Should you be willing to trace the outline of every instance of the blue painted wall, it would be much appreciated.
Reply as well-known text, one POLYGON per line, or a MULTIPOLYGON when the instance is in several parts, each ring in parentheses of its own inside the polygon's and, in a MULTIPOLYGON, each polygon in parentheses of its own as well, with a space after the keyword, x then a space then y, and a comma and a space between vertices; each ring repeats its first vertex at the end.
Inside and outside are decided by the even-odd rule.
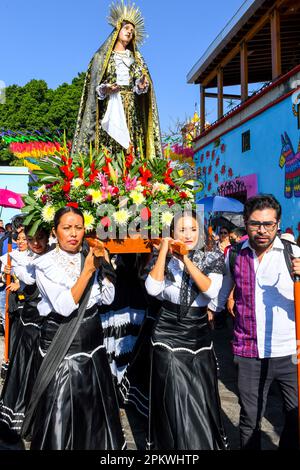
POLYGON ((203 184, 203 189, 198 195, 198 201, 201 197, 217 194, 217 189, 220 184, 231 179, 256 173, 258 182, 258 192, 271 193, 280 201, 283 211, 281 228, 291 227, 297 237, 300 220, 300 186, 298 192, 293 192, 292 197, 287 198, 285 194, 285 166, 280 168, 280 159, 283 149, 282 134, 285 141, 290 140, 296 155, 292 170, 299 174, 298 181, 293 181, 299 185, 300 180, 300 147, 298 151, 300 135, 297 121, 292 108, 292 97, 290 96, 239 127, 230 131, 221 137, 218 147, 215 142, 196 152, 194 158, 196 165, 197 173, 202 172, 198 178, 203 184), (251 134, 251 149, 242 153, 242 133, 249 130, 251 134))

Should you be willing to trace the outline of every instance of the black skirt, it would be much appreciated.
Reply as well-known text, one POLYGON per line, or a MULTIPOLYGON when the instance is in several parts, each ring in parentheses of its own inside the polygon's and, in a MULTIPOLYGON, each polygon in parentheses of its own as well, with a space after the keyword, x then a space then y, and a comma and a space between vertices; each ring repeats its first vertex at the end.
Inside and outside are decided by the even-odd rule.
POLYGON ((217 367, 211 339, 211 335, 207 320, 206 308, 191 307, 186 316, 180 319, 178 315, 178 306, 169 302, 164 302, 158 319, 153 331, 151 342, 152 360, 151 358, 150 416, 149 447, 161 450, 207 450, 226 449, 227 441, 223 428, 221 417, 221 411, 217 380, 217 367))
POLYGON ((43 320, 39 315, 37 308, 37 304, 38 300, 25 302, 14 333, 15 339, 6 376, 1 395, 0 406, 0 438, 5 441, 9 441, 14 437, 19 437, 25 415, 25 411, 30 399, 32 390, 38 370, 40 362, 38 349, 40 340, 40 331, 43 320))
MULTIPOLYGON (((32 438, 31 449, 64 450, 100 450, 121 449, 125 447, 125 442, 120 420, 119 407, 103 340, 103 335, 97 305, 86 311, 80 327, 66 356, 59 366, 55 375, 43 395, 38 404, 32 429, 32 438)), ((51 314, 44 323, 41 333, 41 359, 46 352, 61 322, 69 320, 56 314, 51 314)))

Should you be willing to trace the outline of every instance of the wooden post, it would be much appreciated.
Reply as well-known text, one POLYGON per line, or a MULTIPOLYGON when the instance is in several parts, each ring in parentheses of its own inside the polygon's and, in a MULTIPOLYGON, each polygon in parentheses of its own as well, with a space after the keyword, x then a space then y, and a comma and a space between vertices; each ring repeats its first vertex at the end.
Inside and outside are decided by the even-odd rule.
MULTIPOLYGON (((5 315, 5 342, 4 357, 4 361, 7 365, 8 364, 9 358, 9 342, 10 332, 9 311, 9 299, 10 291, 6 289, 5 315)), ((8 249, 7 253, 9 254, 12 250, 12 242, 11 235, 8 239, 8 249)), ((6 287, 8 287, 11 282, 11 275, 7 273, 6 278, 6 287)), ((7 259, 7 264, 10 268, 11 264, 11 258, 8 254, 7 259)))
POLYGON ((248 97, 248 50, 247 43, 243 42, 240 47, 240 65, 241 87, 241 102, 245 101, 248 97))
POLYGON ((218 92, 218 119, 222 118, 224 114, 223 99, 223 69, 219 67, 217 76, 218 92))
POLYGON ((271 37, 272 59, 272 81, 280 76, 282 72, 281 57, 281 48, 280 25, 280 13, 276 8, 271 14, 271 19, 270 17, 271 25, 271 37))
POLYGON ((298 389, 298 437, 299 449, 300 447, 300 276, 295 276, 294 285, 294 290, 295 312, 296 334, 296 341, 297 361, 297 367, 298 389))
POLYGON ((204 132, 205 128, 205 87, 201 85, 200 86, 200 133, 204 132))

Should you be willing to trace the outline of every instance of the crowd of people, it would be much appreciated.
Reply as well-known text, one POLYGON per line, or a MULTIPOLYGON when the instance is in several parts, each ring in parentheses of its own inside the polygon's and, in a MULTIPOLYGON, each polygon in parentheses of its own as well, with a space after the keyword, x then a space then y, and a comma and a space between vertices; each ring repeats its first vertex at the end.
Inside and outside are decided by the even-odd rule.
MULTIPOLYGON (((120 255, 114 260, 106 250, 100 254, 86 243, 83 212, 67 204, 55 213, 51 236, 46 225, 32 235, 30 224, 25 226, 20 217, 0 228, 1 267, 0 306, 3 330, 10 339, 9 361, 0 398, 0 440, 14 444, 26 439, 34 450, 121 450, 126 448, 120 413, 121 408, 134 405, 141 418, 145 439, 139 448, 159 450, 222 450, 230 448, 222 417, 218 385, 217 364, 212 337, 212 325, 220 326, 220 318, 229 313, 233 319, 233 360, 237 370, 237 383, 241 408, 239 428, 242 449, 261 449, 261 424, 271 383, 276 380, 280 387, 286 418, 280 441, 280 448, 296 448, 298 444, 298 423, 296 345, 293 282, 300 274, 300 249, 294 241, 280 235, 281 206, 272 195, 258 195, 247 200, 244 206, 244 228, 221 226, 216 240, 200 236, 203 228, 196 212, 179 213, 174 216, 169 236, 157 241, 150 256, 120 255), (186 254, 178 254, 174 247, 176 243, 185 245, 186 254), (9 311, 9 325, 5 321, 5 311, 9 311)), ((137 47, 144 35, 142 18, 135 7, 125 7, 112 9, 110 20, 115 29, 91 59, 86 76, 73 143, 72 153, 87 152, 92 144, 97 151, 102 144, 114 155, 120 151, 141 160, 161 157, 160 131, 153 84, 147 66, 137 47)))
MULTIPOLYGON (((138 390, 147 402, 142 411, 145 427, 145 448, 160 450, 172 449, 211 450, 231 448, 223 424, 210 316, 227 307, 233 318, 233 360, 236 367, 240 407, 240 427, 241 449, 261 449, 260 427, 270 386, 275 379, 281 390, 286 419, 280 442, 280 448, 297 448, 298 442, 297 367, 294 358, 296 351, 293 282, 295 275, 300 275, 300 247, 278 235, 282 208, 272 195, 259 195, 248 199, 244 210, 245 230, 228 231, 231 244, 225 255, 219 243, 199 243, 200 225, 196 212, 180 213, 173 218, 170 235, 156 244, 151 255, 139 270, 134 288, 144 293, 145 324, 148 311, 155 317, 146 335, 140 327, 143 346, 132 350, 131 363, 143 363, 143 370, 129 366, 123 380, 140 383, 140 372, 145 379, 143 389, 138 390), (188 254, 180 255, 172 248, 174 241, 184 242, 188 254), (150 297, 157 301, 156 309, 152 308, 150 297)), ((0 257, 3 284, 11 275, 11 283, 7 286, 13 299, 9 304, 10 324, 10 359, 0 399, 0 440, 17 443, 23 437, 31 442, 31 449, 126 449, 119 409, 124 407, 120 385, 112 374, 103 331, 105 307, 111 305, 120 294, 121 287, 108 252, 99 257, 86 243, 83 215, 79 209, 65 206, 56 213, 54 221, 55 244, 49 244, 49 233, 43 227, 34 236, 30 235, 30 226, 23 227, 21 218, 13 224, 12 239, 16 239, 16 248, 0 257)))

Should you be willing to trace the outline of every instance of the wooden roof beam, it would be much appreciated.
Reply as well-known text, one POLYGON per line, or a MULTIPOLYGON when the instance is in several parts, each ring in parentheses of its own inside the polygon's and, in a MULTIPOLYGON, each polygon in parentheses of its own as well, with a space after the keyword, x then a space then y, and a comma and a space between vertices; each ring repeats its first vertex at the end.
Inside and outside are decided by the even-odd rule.
POLYGON ((245 44, 249 41, 264 27, 266 23, 270 21, 270 17, 273 11, 281 6, 286 0, 276 0, 276 3, 270 8, 265 13, 250 30, 246 33, 242 39, 226 56, 218 65, 218 66, 213 69, 205 79, 201 82, 203 86, 207 87, 213 78, 214 79, 217 75, 219 67, 224 68, 240 51, 240 44, 244 42, 245 44))

